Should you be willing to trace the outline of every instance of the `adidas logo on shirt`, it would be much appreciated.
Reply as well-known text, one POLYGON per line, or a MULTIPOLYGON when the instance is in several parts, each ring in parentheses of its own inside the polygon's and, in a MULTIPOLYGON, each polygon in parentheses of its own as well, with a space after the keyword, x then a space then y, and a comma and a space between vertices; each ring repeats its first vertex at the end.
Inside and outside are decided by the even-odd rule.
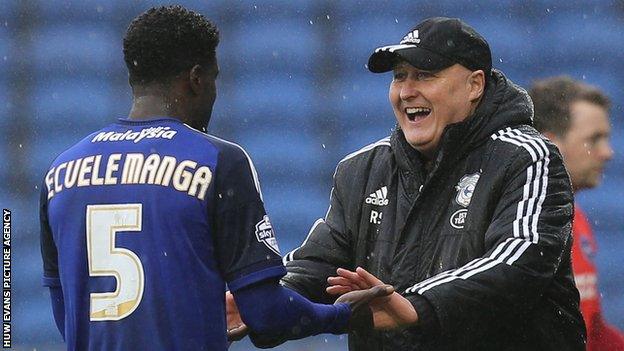
POLYGON ((389 201, 387 198, 387 188, 388 187, 384 186, 379 189, 373 193, 372 193, 365 199, 365 203, 373 205, 382 206, 388 205, 389 201))

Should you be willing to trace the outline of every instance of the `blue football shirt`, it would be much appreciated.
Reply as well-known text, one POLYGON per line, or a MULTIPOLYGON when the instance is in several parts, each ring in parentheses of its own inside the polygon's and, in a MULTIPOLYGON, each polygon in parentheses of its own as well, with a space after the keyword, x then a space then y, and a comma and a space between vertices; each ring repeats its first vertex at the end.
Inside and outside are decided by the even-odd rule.
POLYGON ((227 349, 224 292, 227 285, 232 291, 262 280, 279 278, 285 274, 273 229, 264 208, 258 178, 251 159, 240 146, 195 130, 171 117, 139 121, 123 119, 90 135, 57 157, 47 172, 41 194, 41 236, 45 286, 61 286, 65 303, 65 337, 69 350, 223 350, 227 349))

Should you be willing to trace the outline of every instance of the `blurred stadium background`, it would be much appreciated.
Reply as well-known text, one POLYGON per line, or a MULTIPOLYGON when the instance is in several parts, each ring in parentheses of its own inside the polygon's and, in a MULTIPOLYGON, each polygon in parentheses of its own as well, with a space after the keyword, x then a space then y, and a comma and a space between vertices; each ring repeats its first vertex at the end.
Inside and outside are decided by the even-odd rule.
MULTIPOLYGON (((214 20, 221 30, 219 92, 209 132, 244 145, 255 161, 262 182, 266 206, 274 224, 283 254, 300 244, 314 220, 325 214, 334 166, 344 155, 388 134, 395 122, 386 96, 390 75, 373 75, 364 67, 370 51, 378 45, 397 42, 409 28, 425 17, 440 15, 463 18, 487 38, 493 51, 494 65, 525 88, 535 79, 563 73, 603 88, 612 99, 613 146, 617 154, 606 170, 604 185, 577 198, 594 223, 600 250, 596 258, 600 271, 600 282, 605 314, 609 321, 624 330, 624 123, 622 116, 624 101, 624 2, 617 0, 559 0, 391 1, 267 0, 263 1, 187 0, 180 2, 214 20)), ((131 99, 121 48, 123 33, 132 18, 147 8, 170 2, 111 0, 55 1, 41 0, 0 0, 0 197, 0 205, 13 210, 13 341, 16 350, 61 350, 61 338, 55 330, 47 291, 41 287, 41 262, 38 243, 38 193, 47 166, 58 153, 88 133, 128 114, 131 99)), ((280 346, 278 350, 346 350, 346 337, 323 336, 280 346)), ((232 347, 235 351, 252 348, 245 341, 232 347)))

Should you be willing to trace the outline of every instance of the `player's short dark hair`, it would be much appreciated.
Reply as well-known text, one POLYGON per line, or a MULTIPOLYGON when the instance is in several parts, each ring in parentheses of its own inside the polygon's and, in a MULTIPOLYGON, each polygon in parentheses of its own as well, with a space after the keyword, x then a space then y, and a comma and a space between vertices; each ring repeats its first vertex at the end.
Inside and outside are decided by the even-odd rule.
POLYGON ((572 103, 579 101, 585 101, 600 106, 606 110, 610 110, 610 100, 608 96, 596 87, 573 79, 568 76, 559 76, 541 80, 535 81, 529 91, 529 94, 533 100, 535 113, 534 118, 535 127, 541 132, 550 132, 563 137, 567 132, 570 126, 570 107, 572 103))
POLYGON ((219 32, 215 25, 200 14, 177 5, 151 8, 137 17, 130 23, 123 41, 123 47, 124 59, 129 71, 129 79, 131 84, 145 84, 155 82, 163 83, 174 77, 181 72, 190 69, 196 64, 211 65, 216 61, 216 48, 219 42, 219 32))

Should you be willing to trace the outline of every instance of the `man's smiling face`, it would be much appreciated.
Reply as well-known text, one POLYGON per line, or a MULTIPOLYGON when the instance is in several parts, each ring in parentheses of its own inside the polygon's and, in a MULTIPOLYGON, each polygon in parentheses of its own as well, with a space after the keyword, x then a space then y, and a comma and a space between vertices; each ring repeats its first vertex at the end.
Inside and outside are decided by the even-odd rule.
POLYGON ((428 158, 432 158, 437 150, 444 129, 447 125, 463 121, 471 114, 483 91, 483 82, 480 87, 475 85, 475 75, 482 74, 482 71, 473 72, 461 65, 457 64, 436 72, 420 70, 405 62, 399 62, 393 70, 393 79, 389 91, 389 97, 396 118, 409 144, 428 158))

